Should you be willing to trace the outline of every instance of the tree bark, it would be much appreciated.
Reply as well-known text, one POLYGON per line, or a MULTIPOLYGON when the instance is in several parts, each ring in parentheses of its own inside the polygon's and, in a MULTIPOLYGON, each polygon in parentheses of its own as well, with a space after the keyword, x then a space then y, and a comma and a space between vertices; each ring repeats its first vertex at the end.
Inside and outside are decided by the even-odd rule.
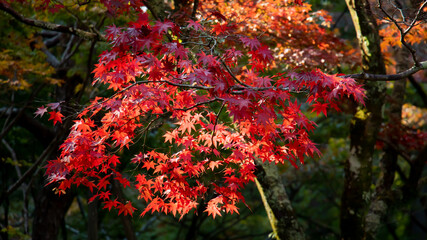
POLYGON ((98 213, 99 205, 99 201, 97 198, 90 203, 88 205, 88 230, 87 228, 88 234, 88 240, 95 240, 99 239, 99 233, 98 235, 99 229, 99 220, 98 213))
POLYGON ((295 214, 280 177, 280 175, 276 166, 269 163, 264 163, 259 160, 257 162, 256 183, 265 207, 275 238, 279 240, 301 240, 306 238, 302 228, 297 221, 295 214))
MULTIPOLYGON (((365 239, 365 217, 367 213, 370 199, 370 189, 372 178, 372 159, 377 136, 382 120, 381 113, 385 91, 385 84, 374 81, 364 82, 364 86, 367 91, 366 105, 359 107, 351 122, 350 135, 350 155, 345 165, 345 184, 342 198, 340 226, 342 239, 365 239)), ((364 72, 375 74, 386 74, 380 47, 380 39, 375 19, 370 8, 369 0, 346 0, 356 30, 362 57, 362 68, 364 72)))
POLYGON ((69 192, 60 196, 54 192, 50 184, 49 186, 43 187, 36 202, 34 215, 32 239, 35 240, 56 240, 58 236, 59 231, 61 228, 61 224, 75 196, 74 192, 69 192))
MULTIPOLYGON (((366 224, 365 231, 366 229, 368 239, 376 239, 377 232, 382 223, 393 200, 393 196, 392 187, 394 180, 397 165, 398 153, 396 149, 386 144, 384 151, 384 154, 380 162, 380 166, 381 172, 377 182, 374 197, 370 205, 369 212, 366 217, 366 224)), ((389 122, 388 127, 387 137, 389 141, 395 143, 399 141, 401 124, 402 118, 402 107, 406 90, 406 80, 402 80, 394 83, 394 85, 388 110, 389 122)), ((407 68, 409 64, 408 60, 409 56, 408 52, 404 51, 402 48, 397 49, 395 54, 398 64, 396 70, 399 71, 407 68)))

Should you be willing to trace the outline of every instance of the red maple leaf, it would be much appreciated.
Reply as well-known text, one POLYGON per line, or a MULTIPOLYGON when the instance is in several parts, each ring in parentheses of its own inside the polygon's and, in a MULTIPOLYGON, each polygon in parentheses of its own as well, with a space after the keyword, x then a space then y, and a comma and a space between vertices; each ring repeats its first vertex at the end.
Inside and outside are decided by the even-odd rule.
POLYGON ((226 23, 222 24, 220 23, 216 23, 218 24, 211 25, 213 26, 212 31, 214 33, 217 35, 219 35, 226 32, 229 29, 226 23))
POLYGON ((319 113, 323 113, 326 117, 327 115, 327 113, 328 103, 322 103, 316 102, 318 103, 313 104, 313 108, 312 112, 316 112, 317 115, 319 115, 319 113))
POLYGON ((102 178, 97 185, 97 188, 100 189, 104 188, 106 191, 107 186, 110 185, 110 181, 109 183, 108 178, 110 176, 105 176, 107 177, 102 178))
POLYGON ((179 128, 183 134, 184 133, 185 133, 187 130, 190 135, 192 130, 196 130, 194 124, 192 122, 186 121, 184 121, 180 123, 180 127, 179 128))
POLYGON ((192 28, 197 31, 203 31, 204 29, 204 27, 199 23, 201 22, 197 21, 189 20, 188 23, 189 23, 187 27, 190 28, 192 28))
POLYGON ((260 48, 260 43, 258 39, 254 38, 250 38, 245 36, 241 36, 243 37, 240 37, 241 42, 250 48, 250 50, 254 50, 258 48, 259 46, 260 48))
POLYGON ((109 200, 103 203, 106 205, 104 205, 104 209, 106 208, 110 211, 112 207, 116 208, 120 202, 119 202, 116 200, 109 200))
POLYGON ((53 111, 51 111, 50 113, 49 111, 50 117, 48 120, 53 120, 54 124, 54 125, 59 121, 61 124, 62 122, 62 117, 65 117, 58 111, 59 112, 53 111))
POLYGON ((303 4, 303 0, 294 0, 295 3, 299 5, 302 5, 303 4))
POLYGON ((119 204, 118 206, 119 214, 118 212, 119 216, 122 212, 126 217, 127 214, 128 216, 128 214, 132 216, 134 211, 137 209, 133 207, 130 201, 129 201, 125 204, 119 204))
POLYGON ((174 26, 174 24, 172 22, 168 21, 162 22, 158 21, 153 27, 153 31, 155 31, 159 33, 160 34, 164 33, 162 32, 167 32, 168 30, 174 26))
POLYGON ((143 165, 143 168, 146 168, 148 170, 152 168, 153 169, 155 169, 155 165, 154 162, 150 161, 145 161, 143 165))
POLYGON ((108 191, 104 191, 106 192, 102 192, 99 194, 99 198, 105 201, 108 200, 109 200, 110 195, 113 195, 108 191))
POLYGON ((207 212, 209 214, 207 215, 212 215, 213 219, 214 217, 214 220, 217 215, 221 216, 220 209, 218 206, 218 204, 222 203, 222 197, 216 197, 208 202, 206 210, 203 212, 207 212))

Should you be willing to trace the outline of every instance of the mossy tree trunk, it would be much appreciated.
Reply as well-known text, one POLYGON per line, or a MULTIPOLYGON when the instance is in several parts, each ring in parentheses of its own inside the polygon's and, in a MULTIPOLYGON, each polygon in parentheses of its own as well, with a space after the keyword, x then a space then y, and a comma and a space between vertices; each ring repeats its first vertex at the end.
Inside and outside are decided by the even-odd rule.
POLYGON ((257 161, 256 183, 266 210, 273 232, 275 238, 279 240, 301 240, 305 239, 305 235, 301 227, 298 222, 282 181, 278 169, 276 165, 268 163, 263 163, 261 160, 257 161))
MULTIPOLYGON (((370 188, 372 181, 372 160, 377 137, 382 121, 381 115, 385 92, 385 84, 380 82, 372 81, 363 83, 367 92, 366 105, 358 108, 351 122, 350 137, 350 155, 345 165, 345 184, 342 198, 340 226, 342 239, 365 239, 365 218, 368 211, 371 193, 370 188)), ((346 0, 355 28, 359 42, 362 58, 362 67, 364 72, 376 74, 385 74, 385 68, 380 47, 380 38, 378 32, 378 28, 368 0, 346 0)))

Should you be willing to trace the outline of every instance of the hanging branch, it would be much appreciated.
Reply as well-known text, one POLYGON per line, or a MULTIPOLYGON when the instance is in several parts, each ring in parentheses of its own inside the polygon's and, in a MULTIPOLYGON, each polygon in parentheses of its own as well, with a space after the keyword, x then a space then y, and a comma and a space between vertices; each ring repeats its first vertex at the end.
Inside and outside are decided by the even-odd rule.
POLYGON ((43 21, 24 17, 16 11, 14 10, 3 2, 0 2, 0 9, 12 16, 19 21, 31 26, 38 27, 43 29, 50 30, 58 32, 67 33, 75 35, 87 40, 97 40, 106 41, 105 36, 95 31, 95 32, 86 31, 78 28, 70 27, 53 23, 43 21))

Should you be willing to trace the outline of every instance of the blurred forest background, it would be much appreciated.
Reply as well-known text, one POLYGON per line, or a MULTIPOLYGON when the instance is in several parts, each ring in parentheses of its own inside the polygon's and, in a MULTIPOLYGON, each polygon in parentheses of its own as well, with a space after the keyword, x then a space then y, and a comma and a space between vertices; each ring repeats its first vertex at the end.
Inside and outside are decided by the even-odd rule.
MULTIPOLYGON (((66 5, 57 9, 43 10, 42 6, 46 1, 0 1, 0 204, 0 239, 231 239, 267 239, 272 236, 272 229, 257 187, 254 183, 246 187, 243 193, 246 199, 246 205, 240 205, 240 214, 226 215, 213 219, 205 214, 188 214, 182 218, 156 213, 142 217, 118 216, 116 209, 108 211, 96 200, 88 204, 88 200, 92 195, 88 189, 76 188, 59 198, 55 193, 54 185, 47 185, 44 166, 47 160, 56 158, 61 141, 67 136, 68 130, 73 123, 73 115, 96 96, 108 96, 112 93, 104 86, 92 85, 92 71, 99 55, 110 45, 97 37, 85 38, 65 32, 53 31, 34 26, 31 19, 79 28, 102 32, 110 25, 122 26, 135 17, 131 14, 115 18, 107 13, 105 7, 97 1, 83 0, 54 0, 50 4, 66 5), (55 126, 45 117, 36 119, 33 114, 39 107, 53 102, 63 102, 64 124, 55 126)), ((426 71, 421 71, 400 81, 385 82, 386 91, 381 112, 383 119, 381 130, 377 135, 370 169, 372 176, 367 185, 372 195, 361 196, 364 200, 372 202, 381 193, 387 204, 386 212, 381 215, 381 223, 375 234, 375 239, 427 239, 427 169, 425 165, 427 157, 426 143, 427 99, 426 93, 427 77, 426 71), (395 156, 393 167, 384 166, 384 156, 395 156), (381 185, 385 175, 392 179, 388 186, 381 185)), ((343 201, 348 183, 346 179, 346 163, 350 157, 350 126, 356 107, 347 102, 343 112, 330 112, 326 118, 307 110, 306 114, 319 126, 310 136, 322 152, 322 157, 308 159, 297 169, 290 165, 279 166, 280 177, 306 239, 357 239, 345 235, 343 201)), ((345 46, 347 56, 341 56, 347 64, 332 64, 328 66, 318 62, 310 63, 331 72, 349 74, 362 72, 361 59, 356 33, 345 1, 309 0, 313 12, 325 9, 332 17, 333 23, 321 27, 341 38, 345 46)), ((411 68, 411 56, 402 44, 393 43, 386 26, 379 23, 382 49, 388 74, 411 68)), ((419 40, 408 41, 422 62, 426 60, 426 17, 419 22, 424 33, 419 40)), ((167 148, 161 129, 167 126, 160 126, 148 133, 146 143, 149 148, 167 148)), ((403 11, 410 17, 411 5, 416 11, 423 1, 401 1, 402 6, 392 13, 403 11)), ((111 191, 118 197, 136 198, 133 203, 142 205, 131 190, 117 187, 111 191)), ((130 150, 121 153, 123 159, 141 151, 141 146, 133 145, 130 150)), ((124 162, 121 166, 122 174, 128 174, 133 169, 124 162)), ((374 10, 374 15, 380 20, 380 14, 374 10)), ((155 5, 156 0, 146 1, 155 5)), ((371 1, 374 9, 377 1, 371 1)), ((391 1, 395 5, 400 1, 391 1)))

